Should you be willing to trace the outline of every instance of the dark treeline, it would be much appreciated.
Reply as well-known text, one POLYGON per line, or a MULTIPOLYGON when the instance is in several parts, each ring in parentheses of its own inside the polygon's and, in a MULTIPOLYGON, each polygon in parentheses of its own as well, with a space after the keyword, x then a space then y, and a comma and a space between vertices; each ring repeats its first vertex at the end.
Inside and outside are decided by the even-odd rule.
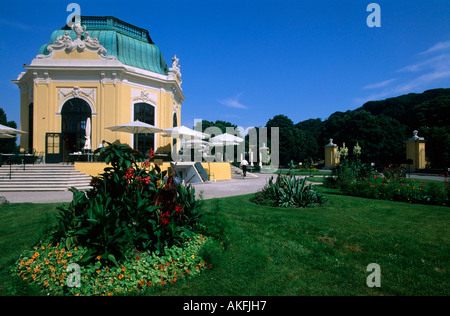
MULTIPOLYGON (((315 118, 295 123, 287 115, 277 115, 267 121, 266 127, 279 127, 280 135, 280 164, 286 166, 292 161, 296 164, 300 162, 308 163, 312 161, 317 162, 323 159, 324 147, 332 137, 334 143, 341 147, 345 143, 351 155, 353 146, 358 143, 362 149, 361 159, 366 162, 374 162, 376 166, 381 167, 393 164, 400 165, 406 162, 406 148, 405 141, 413 135, 413 130, 418 130, 420 136, 426 139, 426 155, 431 168, 446 168, 450 166, 450 89, 433 89, 419 94, 413 93, 380 101, 370 101, 357 109, 344 112, 335 112, 325 120, 315 118)), ((233 123, 221 121, 211 122, 203 120, 203 130, 211 126, 219 126, 224 133, 226 127, 237 127, 233 123)), ((270 132, 268 137, 270 141, 270 132)))

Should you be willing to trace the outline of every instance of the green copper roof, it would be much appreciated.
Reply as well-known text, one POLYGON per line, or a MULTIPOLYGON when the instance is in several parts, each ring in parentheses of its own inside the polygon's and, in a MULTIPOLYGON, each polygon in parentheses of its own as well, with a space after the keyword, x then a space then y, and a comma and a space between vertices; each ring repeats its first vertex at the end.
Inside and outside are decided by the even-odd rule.
MULTIPOLYGON (((127 65, 166 75, 168 72, 168 67, 163 57, 159 48, 151 39, 147 30, 129 24, 113 17, 97 17, 81 16, 81 25, 85 25, 90 37, 94 38, 98 38, 99 42, 107 51, 106 55, 111 55, 117 57, 120 62, 127 65)), ((61 29, 54 31, 51 36, 50 42, 41 47, 39 53, 41 54, 48 55, 47 46, 54 43, 58 36, 64 35, 64 31, 69 31, 69 35, 72 39, 76 39, 76 33, 66 26, 61 29)))

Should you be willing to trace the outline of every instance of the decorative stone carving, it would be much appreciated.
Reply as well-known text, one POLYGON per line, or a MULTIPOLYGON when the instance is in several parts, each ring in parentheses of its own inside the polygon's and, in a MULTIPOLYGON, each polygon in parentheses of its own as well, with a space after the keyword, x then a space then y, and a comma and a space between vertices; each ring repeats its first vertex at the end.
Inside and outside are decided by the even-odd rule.
POLYGON ((67 88, 62 88, 58 89, 58 101, 60 101, 64 98, 70 95, 71 95, 75 98, 78 98, 83 95, 90 98, 95 104, 96 100, 96 93, 95 89, 83 89, 79 87, 75 86, 73 89, 67 88))
POLYGON ((150 92, 143 90, 135 90, 133 89, 131 93, 132 100, 135 101, 139 101, 152 104, 156 104, 157 103, 157 99, 156 95, 150 92))
POLYGON ((423 141, 424 139, 424 137, 420 137, 418 136, 418 132, 419 131, 415 130, 413 132, 413 137, 408 140, 411 141, 423 141))
POLYGON ((172 76, 174 76, 179 80, 181 81, 181 73, 180 69, 181 67, 179 64, 179 58, 176 57, 176 54, 172 59, 172 66, 169 70, 169 78, 172 76))
POLYGON ((143 90, 143 92, 142 90, 140 96, 134 98, 133 100, 137 101, 137 100, 145 102, 149 102, 152 100, 149 97, 149 93, 143 90))
POLYGON ((176 54, 172 59, 172 68, 179 68, 178 62, 179 64, 179 58, 176 57, 176 54))
POLYGON ((58 36, 55 42, 47 46, 47 50, 52 54, 48 55, 37 55, 36 59, 43 59, 51 57, 53 52, 56 51, 65 50, 66 53, 70 53, 74 51, 83 52, 87 50, 94 51, 98 53, 102 59, 113 60, 118 59, 114 56, 106 56, 107 50, 100 44, 98 39, 90 37, 88 32, 86 32, 86 26, 82 26, 78 23, 72 26, 72 30, 76 33, 77 38, 74 40, 69 36, 69 32, 65 31, 64 35, 58 36), (83 34, 85 35, 83 39, 83 34))

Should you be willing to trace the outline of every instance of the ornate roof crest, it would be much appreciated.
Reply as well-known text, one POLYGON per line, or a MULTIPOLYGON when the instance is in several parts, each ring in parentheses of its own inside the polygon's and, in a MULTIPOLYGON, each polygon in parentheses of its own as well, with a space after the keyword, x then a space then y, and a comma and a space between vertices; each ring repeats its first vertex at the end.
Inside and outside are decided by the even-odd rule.
MULTIPOLYGON (((56 40, 53 44, 47 46, 47 50, 52 53, 55 51, 63 50, 64 49, 66 53, 70 53, 74 51, 83 52, 88 49, 92 51, 96 51, 102 58, 111 59, 117 59, 113 56, 106 56, 107 50, 100 44, 98 39, 90 37, 88 32, 86 32, 86 26, 82 25, 78 22, 72 25, 72 29, 75 33, 77 38, 74 40, 69 36, 69 32, 65 31, 64 35, 58 36, 56 40)), ((48 55, 38 55, 36 58, 41 59, 50 57, 52 54, 48 55)))

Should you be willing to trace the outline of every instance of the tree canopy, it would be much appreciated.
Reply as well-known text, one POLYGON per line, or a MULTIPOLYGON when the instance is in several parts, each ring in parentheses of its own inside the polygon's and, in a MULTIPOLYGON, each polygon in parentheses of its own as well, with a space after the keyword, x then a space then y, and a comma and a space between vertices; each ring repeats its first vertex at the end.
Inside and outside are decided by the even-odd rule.
POLYGON ((361 159, 370 162, 375 162, 377 166, 385 166, 389 164, 400 164, 405 163, 406 153, 405 141, 412 136, 414 130, 418 130, 420 136, 426 139, 426 155, 428 160, 433 168, 445 168, 450 166, 450 89, 434 89, 418 94, 413 93, 380 101, 371 101, 366 103, 360 108, 343 112, 338 111, 330 115, 326 120, 316 119, 310 119, 294 124, 294 122, 285 115, 277 115, 268 121, 266 127, 280 127, 280 163, 286 165, 292 160, 299 162, 311 158, 315 160, 323 157, 323 146, 327 144, 332 137, 340 147, 344 142, 347 147, 353 147, 358 142, 362 149, 361 159))
MULTIPOLYGON (((18 138, 16 137, 12 138, 5 139, 1 138, 0 139, 0 153, 11 153, 17 150, 16 139, 18 138)), ((8 121, 7 118, 6 114, 2 108, 0 108, 0 124, 13 128, 17 129, 17 125, 16 122, 12 121, 8 121)))

